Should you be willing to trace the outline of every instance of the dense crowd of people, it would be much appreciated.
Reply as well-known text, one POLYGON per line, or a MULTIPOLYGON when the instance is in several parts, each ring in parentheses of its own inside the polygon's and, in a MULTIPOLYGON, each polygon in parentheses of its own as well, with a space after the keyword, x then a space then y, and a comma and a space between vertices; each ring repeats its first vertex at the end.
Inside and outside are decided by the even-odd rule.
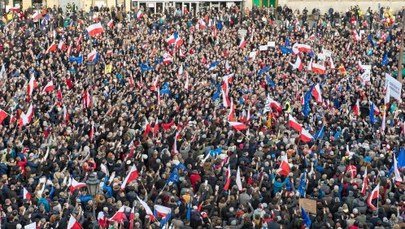
POLYGON ((13 9, 4 16, 0 39, 1 70, 0 75, 0 198, 1 228, 216 228, 350 228, 405 228, 405 154, 403 150, 405 133, 405 102, 390 95, 386 82, 386 73, 397 78, 399 52, 401 44, 401 23, 404 11, 394 11, 388 8, 361 10, 356 6, 345 12, 294 11, 288 8, 242 10, 234 6, 229 8, 203 10, 199 12, 177 10, 154 14, 139 8, 127 13, 120 9, 95 9, 65 13, 59 9, 27 10, 13 9), (95 193, 91 193, 93 179, 100 183, 95 193))

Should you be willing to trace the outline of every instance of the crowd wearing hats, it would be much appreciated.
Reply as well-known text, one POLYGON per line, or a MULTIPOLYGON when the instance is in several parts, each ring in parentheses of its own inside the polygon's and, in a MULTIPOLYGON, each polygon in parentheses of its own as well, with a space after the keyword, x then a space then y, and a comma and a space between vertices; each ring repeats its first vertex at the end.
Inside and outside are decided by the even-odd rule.
POLYGON ((203 228, 207 229, 276 228, 405 228, 405 108, 398 62, 401 44, 404 10, 396 11, 387 8, 369 9, 363 13, 359 7, 352 7, 345 12, 295 11, 287 7, 242 9, 233 6, 228 8, 195 10, 168 9, 158 14, 141 8, 126 12, 120 7, 113 9, 92 7, 89 12, 74 10, 67 13, 55 7, 40 10, 12 8, 2 19, 0 42, 0 200, 1 228, 203 228))

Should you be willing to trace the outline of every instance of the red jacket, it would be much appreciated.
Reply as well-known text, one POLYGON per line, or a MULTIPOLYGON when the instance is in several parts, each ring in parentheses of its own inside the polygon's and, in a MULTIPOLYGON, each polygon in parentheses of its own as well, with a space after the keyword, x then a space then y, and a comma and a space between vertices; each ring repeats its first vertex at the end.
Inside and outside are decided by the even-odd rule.
POLYGON ((196 191, 198 187, 196 187, 197 183, 197 182, 201 182, 201 176, 197 173, 193 172, 190 176, 190 181, 192 185, 194 192, 196 191))

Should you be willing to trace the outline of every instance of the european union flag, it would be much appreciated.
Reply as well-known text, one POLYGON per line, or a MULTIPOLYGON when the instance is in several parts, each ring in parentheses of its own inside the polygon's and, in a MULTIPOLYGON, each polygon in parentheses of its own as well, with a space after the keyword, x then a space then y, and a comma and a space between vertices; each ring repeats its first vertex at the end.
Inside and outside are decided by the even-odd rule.
POLYGON ((281 52, 283 53, 281 54, 291 54, 293 52, 292 49, 292 48, 285 47, 280 45, 279 47, 281 52))
POLYGON ((171 173, 168 180, 167 179, 167 183, 171 183, 169 182, 175 183, 179 182, 179 177, 177 168, 175 168, 171 173))
POLYGON ((223 26, 223 22, 222 21, 218 21, 217 24, 217 28, 220 32, 222 30, 223 26))
POLYGON ((298 191, 300 195, 300 197, 305 198, 306 194, 306 187, 307 185, 305 177, 306 179, 306 172, 304 172, 301 174, 299 186, 298 189, 298 191))
POLYGON ((290 48, 291 47, 289 38, 287 37, 285 40, 285 47, 290 48))
POLYGON ((388 54, 386 51, 383 57, 383 59, 381 63, 384 67, 385 66, 388 65, 389 61, 388 60, 388 54))
POLYGON ((191 201, 188 205, 186 219, 188 221, 192 220, 191 219, 191 201))
MULTIPOLYGON (((397 157, 397 165, 398 169, 402 169, 401 168, 405 167, 405 150, 402 146, 400 150, 400 151, 397 157)), ((393 165, 387 174, 387 177, 391 176, 392 173, 394 169, 393 165)))
POLYGON ((216 90, 212 97, 212 101, 213 99, 214 101, 220 98, 221 90, 221 84, 219 83, 217 84, 216 85, 216 90))
POLYGON ((322 139, 323 139, 323 138, 325 134, 324 126, 325 128, 324 124, 319 131, 313 136, 315 140, 322 139))
POLYGON ((83 56, 81 55, 77 57, 69 57, 69 61, 70 63, 77 62, 78 64, 82 64, 83 62, 83 56))
POLYGON ((187 170, 186 166, 182 163, 180 163, 175 167, 178 169, 182 169, 183 171, 187 170))
POLYGON ((276 86, 274 82, 269 76, 270 75, 266 75, 266 80, 270 87, 275 88, 273 87, 277 87, 276 86))
POLYGON ((263 68, 258 71, 258 76, 259 76, 269 71, 270 70, 270 66, 267 66, 263 68))
POLYGON ((219 65, 220 61, 215 61, 211 63, 208 67, 209 70, 213 70, 219 65))
POLYGON ((167 81, 162 87, 160 91, 160 94, 163 94, 161 95, 165 94, 170 95, 171 93, 169 86, 169 84, 167 81))
POLYGON ((374 105, 372 102, 370 105, 369 116, 371 125, 374 125, 375 124, 374 109, 374 105))
POLYGON ((307 91, 304 96, 304 103, 302 111, 304 115, 304 117, 307 117, 309 114, 311 110, 310 106, 311 96, 312 98, 311 93, 312 91, 314 86, 313 85, 310 89, 310 90, 307 91))
POLYGON ((143 63, 139 64, 140 67, 143 74, 145 72, 154 70, 152 67, 147 64, 144 64, 143 63))
POLYGON ((218 149, 210 150, 209 153, 211 157, 215 157, 222 153, 222 149, 220 148, 216 148, 218 149))
POLYGON ((304 208, 301 207, 302 218, 303 218, 305 226, 309 228, 311 228, 312 221, 311 220, 309 216, 306 212, 304 208))
POLYGON ((375 43, 371 34, 369 34, 367 38, 368 38, 368 40, 372 46, 373 47, 375 47, 375 43))

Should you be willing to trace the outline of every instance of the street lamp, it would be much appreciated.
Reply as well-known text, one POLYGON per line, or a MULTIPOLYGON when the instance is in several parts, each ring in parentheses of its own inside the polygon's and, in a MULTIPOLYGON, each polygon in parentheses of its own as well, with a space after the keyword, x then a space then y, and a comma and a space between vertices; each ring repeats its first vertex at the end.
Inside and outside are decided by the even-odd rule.
POLYGON ((93 212, 93 217, 94 221, 93 224, 93 228, 96 228, 96 220, 95 209, 96 205, 95 198, 94 198, 99 192, 100 181, 97 177, 97 173, 96 172, 92 172, 94 173, 91 173, 86 181, 86 185, 88 190, 88 192, 93 198, 93 204, 92 208, 93 212))

